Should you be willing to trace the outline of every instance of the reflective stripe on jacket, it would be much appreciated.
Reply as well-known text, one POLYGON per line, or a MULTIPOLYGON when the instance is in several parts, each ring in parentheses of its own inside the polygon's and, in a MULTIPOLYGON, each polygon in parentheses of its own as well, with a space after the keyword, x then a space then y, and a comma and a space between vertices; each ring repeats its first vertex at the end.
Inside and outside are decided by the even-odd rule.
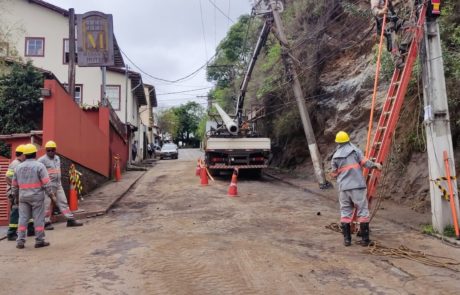
POLYGON ((13 175, 12 187, 13 195, 18 195, 19 193, 19 198, 39 199, 44 197, 44 192, 45 190, 50 193, 52 193, 49 176, 44 165, 40 163, 34 159, 27 159, 16 167, 14 177, 13 175))
POLYGON ((46 154, 38 159, 39 162, 43 164, 46 168, 50 178, 52 186, 57 187, 62 184, 61 183, 61 172, 60 167, 61 165, 59 156, 55 155, 54 158, 50 158, 46 154))
POLYGON ((360 149, 350 143, 346 143, 344 144, 340 144, 333 156, 331 164, 332 166, 333 174, 337 175, 337 180, 339 191, 344 191, 354 189, 362 189, 367 187, 363 175, 362 167, 371 168, 375 167, 375 163, 365 158, 360 149))
MULTIPOLYGON (((17 159, 15 159, 9 164, 8 169, 5 175, 6 178, 9 179, 9 180, 11 184, 13 179, 15 168, 22 162, 17 159)), ((10 184, 9 186, 7 182, 7 194, 8 196, 12 194, 12 189, 10 184)))

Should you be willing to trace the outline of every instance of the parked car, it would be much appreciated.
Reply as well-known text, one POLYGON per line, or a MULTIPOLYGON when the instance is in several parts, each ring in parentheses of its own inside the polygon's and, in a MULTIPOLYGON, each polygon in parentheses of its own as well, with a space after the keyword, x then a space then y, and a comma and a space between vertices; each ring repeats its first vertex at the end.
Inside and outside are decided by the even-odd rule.
POLYGON ((178 159, 178 149, 177 145, 167 143, 169 144, 164 144, 160 152, 160 160, 168 158, 174 159, 178 159))

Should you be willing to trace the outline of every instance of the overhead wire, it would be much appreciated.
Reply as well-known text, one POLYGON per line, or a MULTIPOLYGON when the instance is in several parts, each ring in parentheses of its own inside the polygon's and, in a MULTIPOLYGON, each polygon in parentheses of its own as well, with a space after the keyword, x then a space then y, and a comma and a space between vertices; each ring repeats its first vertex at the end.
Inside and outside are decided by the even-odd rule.
POLYGON ((217 6, 213 0, 208 0, 220 13, 230 21, 233 23, 234 23, 234 20, 229 17, 231 16, 229 16, 217 6))
POLYGON ((203 13, 202 2, 202 0, 198 0, 199 2, 200 13, 202 29, 202 33, 204 42, 205 55, 207 61, 208 60, 207 45, 205 29, 203 13))
POLYGON ((206 63, 202 65, 191 73, 185 76, 175 80, 170 80, 162 78, 157 77, 145 71, 134 62, 133 61, 124 51, 120 49, 120 52, 127 58, 130 63, 142 73, 151 78, 158 81, 161 81, 173 84, 183 81, 187 80, 192 77, 193 77, 202 70, 205 69, 208 64, 209 63, 216 57, 216 53, 210 58, 206 61, 206 63))
POLYGON ((168 95, 184 93, 192 92, 197 91, 208 89, 212 88, 212 86, 210 86, 208 87, 200 88, 188 90, 172 92, 164 93, 160 93, 156 94, 157 96, 168 95))

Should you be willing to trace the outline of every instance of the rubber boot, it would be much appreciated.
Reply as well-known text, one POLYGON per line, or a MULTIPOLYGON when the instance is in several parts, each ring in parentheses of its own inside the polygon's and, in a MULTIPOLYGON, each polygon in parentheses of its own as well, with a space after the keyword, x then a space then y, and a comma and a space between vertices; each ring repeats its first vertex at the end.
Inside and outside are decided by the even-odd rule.
POLYGON ((349 246, 351 245, 351 227, 350 223, 341 223, 342 231, 344 238, 344 245, 348 247, 349 246))
POLYGON ((369 223, 360 223, 360 227, 361 239, 360 244, 363 246, 368 246, 370 243, 371 242, 369 238, 369 231, 370 233, 369 227, 369 223))
POLYGON ((50 244, 49 242, 41 241, 35 243, 35 248, 40 248, 49 246, 50 244))
POLYGON ((68 219, 67 222, 67 227, 74 227, 83 226, 83 223, 81 223, 77 221, 74 219, 68 219))
POLYGON ((27 231, 27 235, 28 237, 35 236, 35 231, 34 224, 33 222, 29 222, 28 224, 27 231))
POLYGON ((12 233, 14 232, 11 232, 7 234, 7 240, 10 241, 16 241, 18 236, 16 232, 12 233))
POLYGON ((51 222, 47 222, 46 224, 45 222, 45 230, 54 230, 54 227, 51 222))

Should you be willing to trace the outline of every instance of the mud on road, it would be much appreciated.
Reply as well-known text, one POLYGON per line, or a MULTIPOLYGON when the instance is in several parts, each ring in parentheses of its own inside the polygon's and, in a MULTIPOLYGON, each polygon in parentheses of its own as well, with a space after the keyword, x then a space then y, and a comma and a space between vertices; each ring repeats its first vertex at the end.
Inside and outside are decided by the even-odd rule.
MULTIPOLYGON (((207 187, 201 187, 195 173, 196 158, 195 151, 182 151, 182 159, 161 161, 147 173, 110 214, 101 218, 88 220, 83 228, 68 229, 62 224, 46 235, 52 247, 41 249, 32 249, 33 240, 29 240, 24 251, 16 250, 11 242, 0 242, 2 294, 50 293, 63 294, 344 294, 454 294, 460 285, 460 273, 446 269, 427 266, 410 260, 374 256, 364 253, 364 248, 356 245, 346 248, 342 246, 342 236, 324 227, 338 219, 338 208, 336 203, 270 179, 239 179, 238 186, 239 197, 233 198, 226 196, 230 177, 218 178, 207 187)), ((413 249, 441 256, 460 257, 460 250, 445 245, 437 240, 406 229, 397 224, 377 219, 373 222, 372 237, 387 246, 396 247, 403 244, 413 249)))

